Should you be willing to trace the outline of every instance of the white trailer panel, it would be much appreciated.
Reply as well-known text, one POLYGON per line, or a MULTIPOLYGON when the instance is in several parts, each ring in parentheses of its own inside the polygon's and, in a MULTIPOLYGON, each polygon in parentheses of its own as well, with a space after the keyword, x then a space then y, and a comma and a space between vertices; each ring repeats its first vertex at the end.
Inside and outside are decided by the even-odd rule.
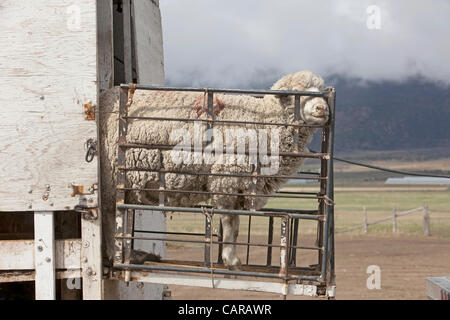
MULTIPOLYGON (((80 201, 80 196, 74 193, 74 186, 85 186, 87 190, 98 182, 97 173, 97 158, 88 164, 85 160, 86 149, 85 144, 88 139, 97 139, 96 120, 86 120, 85 106, 97 106, 97 52, 96 1, 86 0, 71 0, 25 1, 4 0, 0 7, 0 44, 0 119, 0 152, 2 160, 0 164, 0 211, 49 211, 73 209, 80 201)), ((97 200, 93 192, 86 192, 92 194, 92 199, 97 200)), ((90 194, 81 196, 86 199, 90 194)))

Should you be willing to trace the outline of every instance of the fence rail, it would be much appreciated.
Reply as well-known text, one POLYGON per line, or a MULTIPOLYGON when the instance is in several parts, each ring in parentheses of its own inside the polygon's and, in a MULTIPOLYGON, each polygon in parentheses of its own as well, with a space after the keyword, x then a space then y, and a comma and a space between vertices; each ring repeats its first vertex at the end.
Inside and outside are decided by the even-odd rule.
POLYGON ((388 221, 392 221, 393 234, 397 232, 397 218, 418 212, 422 212, 423 218, 424 234, 427 236, 431 236, 430 227, 430 219, 428 205, 424 205, 424 206, 412 209, 406 211, 398 212, 395 206, 393 209, 393 213, 392 215, 369 223, 367 216, 367 210, 365 206, 363 207, 364 215, 364 219, 363 224, 349 227, 343 229, 335 232, 336 233, 342 233, 351 231, 359 229, 363 229, 365 234, 369 233, 368 232, 368 228, 370 225, 374 225, 388 221))

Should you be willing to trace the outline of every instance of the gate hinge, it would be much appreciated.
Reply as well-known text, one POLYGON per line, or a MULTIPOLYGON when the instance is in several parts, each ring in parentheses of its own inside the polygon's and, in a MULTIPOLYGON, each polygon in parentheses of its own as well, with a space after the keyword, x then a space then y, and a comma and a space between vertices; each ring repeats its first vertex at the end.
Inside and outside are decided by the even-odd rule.
POLYGON ((91 207, 80 205, 78 205, 74 207, 74 211, 81 214, 83 219, 86 220, 91 221, 95 221, 98 217, 98 207, 91 207))

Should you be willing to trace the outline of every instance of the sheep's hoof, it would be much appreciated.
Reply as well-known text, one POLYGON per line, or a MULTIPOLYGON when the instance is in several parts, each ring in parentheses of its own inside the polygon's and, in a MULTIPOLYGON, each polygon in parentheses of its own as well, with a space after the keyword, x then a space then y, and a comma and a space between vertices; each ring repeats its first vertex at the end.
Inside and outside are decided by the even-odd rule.
POLYGON ((229 269, 232 270, 236 270, 240 269, 241 263, 240 259, 236 256, 232 257, 227 257, 223 256, 222 258, 225 266, 229 269))

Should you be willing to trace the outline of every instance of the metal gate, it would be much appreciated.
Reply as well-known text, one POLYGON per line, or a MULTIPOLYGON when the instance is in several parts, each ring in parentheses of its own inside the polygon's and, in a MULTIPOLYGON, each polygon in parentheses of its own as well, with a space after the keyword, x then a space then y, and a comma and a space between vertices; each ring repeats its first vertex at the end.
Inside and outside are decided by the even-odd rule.
MULTIPOLYGON (((121 280, 233 289, 262 291, 278 293, 285 297, 289 294, 299 295, 335 297, 334 251, 333 152, 335 109, 335 88, 328 88, 320 92, 294 91, 248 90, 161 87, 131 84, 121 84, 119 116, 118 185, 116 197, 116 226, 114 267, 121 280), (258 210, 225 210, 206 205, 195 207, 172 207, 165 204, 164 194, 171 192, 218 194, 213 192, 190 190, 168 190, 165 186, 165 176, 168 172, 163 169, 155 170, 144 168, 127 168, 125 158, 127 148, 170 150, 175 146, 127 143, 128 119, 191 122, 200 120, 182 118, 142 117, 128 117, 128 110, 135 90, 145 90, 201 92, 207 96, 208 120, 201 120, 210 126, 222 123, 241 125, 249 124, 275 126, 318 127, 321 132, 322 141, 320 153, 280 152, 279 157, 299 157, 315 159, 321 164, 319 172, 300 172, 293 176, 258 175, 255 171, 245 174, 188 172, 184 171, 172 172, 187 175, 219 175, 223 177, 252 177, 258 179, 281 178, 294 180, 299 179, 314 182, 319 192, 280 191, 271 195, 257 194, 254 190, 247 196, 289 199, 317 199, 317 207, 313 210, 299 209, 265 208, 258 210), (299 120, 300 96, 323 97, 328 103, 330 110, 329 120, 324 126, 302 125, 282 123, 247 122, 234 120, 216 120, 213 115, 214 93, 253 95, 277 95, 294 97, 294 117, 299 120), (204 219, 204 232, 168 232, 152 230, 139 230, 139 233, 154 234, 150 237, 135 236, 134 217, 134 210, 150 210, 164 212, 176 212, 193 213, 204 219), (201 244, 203 261, 183 261, 165 260, 140 264, 133 264, 131 259, 134 240, 142 240, 201 244), (157 172, 159 179, 159 189, 151 190, 160 194, 158 206, 132 204, 125 201, 127 193, 136 189, 127 188, 126 171, 144 171, 157 172), (248 228, 247 241, 225 243, 222 239, 221 225, 217 232, 213 232, 212 220, 213 214, 228 214, 248 217, 248 228), (227 269, 222 265, 221 253, 223 244, 231 244, 246 247, 246 260, 238 270, 227 269), (316 244, 312 246, 302 245, 299 241, 299 221, 310 220, 317 222, 316 244), (256 243, 251 241, 252 217, 263 217, 267 219, 267 243, 256 243), (266 253, 265 264, 249 264, 249 256, 251 247, 264 247, 266 253), (297 262, 297 250, 308 250, 316 253, 316 264, 306 265, 297 262), (279 242, 274 243, 274 228, 277 224, 280 229, 279 242), (279 250, 280 264, 275 264, 272 257, 274 250, 279 250), (217 260, 212 262, 213 253, 217 252, 217 260)), ((298 141, 298 133, 294 139, 298 141)), ((145 189, 137 189, 142 191, 150 191, 145 189)))

